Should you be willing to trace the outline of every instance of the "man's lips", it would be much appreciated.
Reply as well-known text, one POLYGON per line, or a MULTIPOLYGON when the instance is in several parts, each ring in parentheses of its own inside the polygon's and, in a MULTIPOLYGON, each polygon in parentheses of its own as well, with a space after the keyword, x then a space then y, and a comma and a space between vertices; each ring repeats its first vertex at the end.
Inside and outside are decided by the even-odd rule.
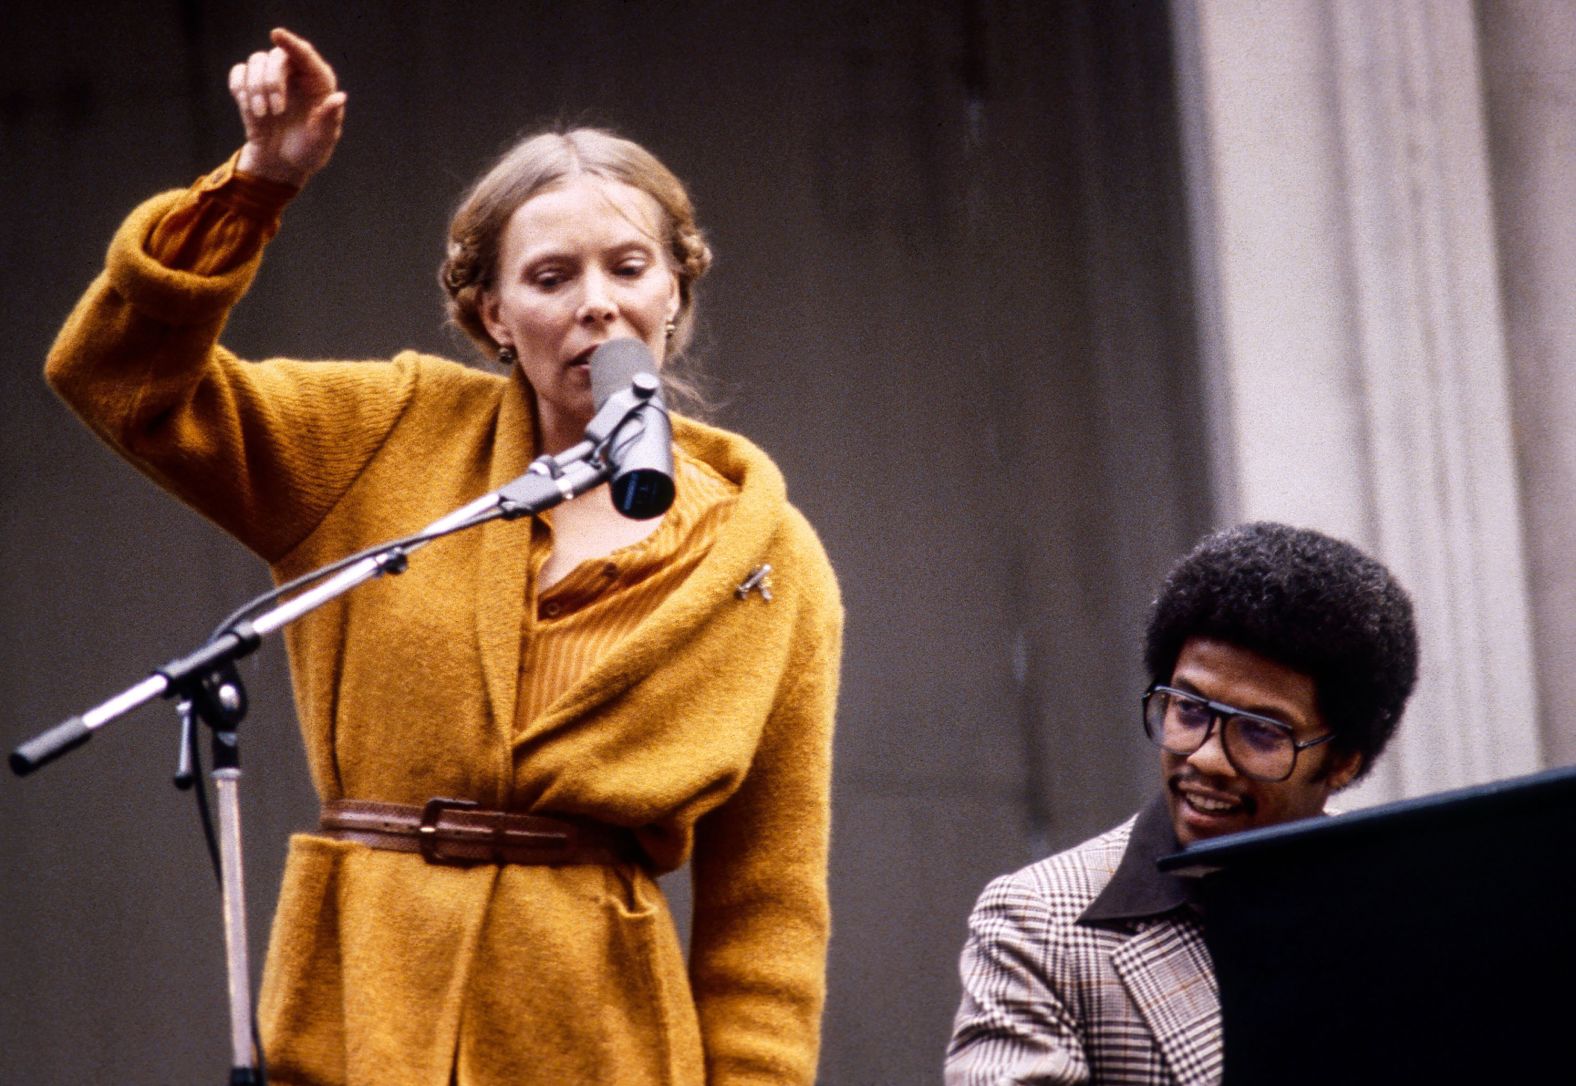
POLYGON ((1228 792, 1207 787, 1196 782, 1183 780, 1172 782, 1172 790, 1189 809, 1207 818, 1217 818, 1251 814, 1252 803, 1249 797, 1238 796, 1228 792))
POLYGON ((1234 801, 1224 800, 1213 796, 1188 792, 1184 790, 1181 794, 1182 799, 1188 806, 1202 814, 1210 816, 1221 816, 1234 813, 1240 809, 1240 805, 1234 801))

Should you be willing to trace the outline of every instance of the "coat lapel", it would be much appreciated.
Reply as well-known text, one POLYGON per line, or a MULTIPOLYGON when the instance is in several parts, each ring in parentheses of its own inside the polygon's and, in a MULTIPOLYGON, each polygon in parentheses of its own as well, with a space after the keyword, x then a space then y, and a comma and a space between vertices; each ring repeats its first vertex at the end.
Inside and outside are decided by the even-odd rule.
MULTIPOLYGON (((480 528, 475 606, 480 654, 498 750, 509 751, 518 696, 520 642, 523 635, 529 571, 529 523, 496 520, 480 528)), ((525 472, 533 455, 532 425, 528 395, 517 369, 511 376, 499 407, 488 486, 495 491, 525 472)), ((498 804, 505 802, 511 774, 507 763, 500 778, 498 804)))
POLYGON ((1222 1071, 1221 1023, 1218 987, 1208 953, 1197 923, 1168 918, 1147 925, 1113 954, 1112 965, 1144 1019, 1177 1083, 1189 1086, 1219 1082, 1222 1071))
POLYGON ((600 705, 614 699, 681 654, 683 641, 693 637, 719 605, 734 600, 734 590, 747 573, 762 561, 786 506, 786 485, 778 469, 763 453, 739 438, 677 415, 672 418, 675 442, 741 487, 737 504, 706 557, 677 590, 662 602, 639 628, 639 636, 626 637, 590 669, 533 726, 533 735, 553 730, 572 720, 589 715, 600 705))

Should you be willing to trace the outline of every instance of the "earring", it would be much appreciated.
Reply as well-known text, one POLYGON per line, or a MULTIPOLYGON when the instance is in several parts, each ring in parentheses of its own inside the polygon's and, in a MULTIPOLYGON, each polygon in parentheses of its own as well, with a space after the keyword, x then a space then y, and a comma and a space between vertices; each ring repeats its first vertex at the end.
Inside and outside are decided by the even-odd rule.
POLYGON ((670 318, 665 325, 665 335, 667 340, 670 341, 674 338, 677 330, 677 325, 675 320, 670 318))
POLYGON ((505 345, 500 347, 497 353, 497 360, 499 364, 507 368, 511 367, 519 360, 513 346, 505 345))

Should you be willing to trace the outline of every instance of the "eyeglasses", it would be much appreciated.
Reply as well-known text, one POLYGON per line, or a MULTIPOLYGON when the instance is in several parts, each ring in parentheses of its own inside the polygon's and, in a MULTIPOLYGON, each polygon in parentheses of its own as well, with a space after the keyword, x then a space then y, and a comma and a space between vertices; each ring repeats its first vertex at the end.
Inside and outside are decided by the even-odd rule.
POLYGON ((1310 740, 1295 741, 1292 727, 1282 721, 1255 714, 1157 683, 1142 696, 1143 720, 1147 736, 1167 753, 1187 757, 1204 747, 1218 719, 1221 723, 1222 746, 1229 763, 1245 777, 1264 782, 1279 782, 1291 777, 1299 752, 1335 738, 1334 731, 1310 740))

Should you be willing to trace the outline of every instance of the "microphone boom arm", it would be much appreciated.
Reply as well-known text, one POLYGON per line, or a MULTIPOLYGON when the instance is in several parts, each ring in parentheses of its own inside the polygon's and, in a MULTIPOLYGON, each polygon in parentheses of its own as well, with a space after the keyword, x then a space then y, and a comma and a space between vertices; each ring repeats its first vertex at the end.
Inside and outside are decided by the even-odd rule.
POLYGON ((585 440, 555 456, 539 456, 524 474, 496 491, 475 500, 432 523, 411 540, 380 549, 319 584, 254 617, 219 632, 195 652, 157 668, 148 678, 19 745, 9 754, 10 769, 23 777, 88 741, 97 730, 153 700, 188 693, 207 676, 256 650, 263 638, 380 574, 402 572, 406 555, 438 537, 498 519, 512 520, 544 511, 594 488, 612 477, 618 466, 610 453, 621 430, 649 410, 665 413, 656 392, 655 379, 641 373, 631 386, 609 397, 587 426, 585 440))

